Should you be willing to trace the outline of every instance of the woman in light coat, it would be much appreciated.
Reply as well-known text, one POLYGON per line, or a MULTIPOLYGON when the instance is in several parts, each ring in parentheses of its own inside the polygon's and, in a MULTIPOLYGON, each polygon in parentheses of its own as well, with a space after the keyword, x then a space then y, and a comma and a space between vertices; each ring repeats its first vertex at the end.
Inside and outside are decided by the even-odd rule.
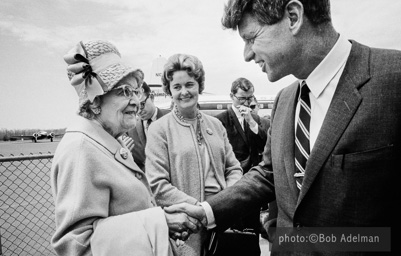
MULTIPOLYGON (((157 123, 149 127, 148 134, 148 140, 145 151, 146 155, 146 173, 158 205, 166 206, 183 202, 196 204, 217 193, 227 187, 232 185, 242 177, 242 169, 233 152, 227 137, 226 131, 219 120, 215 118, 200 112, 197 107, 199 94, 204 90, 204 72, 202 64, 194 55, 177 54, 170 57, 165 65, 162 79, 164 91, 171 96, 174 102, 173 111, 159 119, 157 123)), ((202 230, 197 235, 191 235, 189 240, 179 246, 173 246, 178 255, 197 256, 203 253, 202 246, 206 237, 206 231, 202 230)))
POLYGON ((137 95, 140 91, 137 85, 141 83, 138 73, 121 63, 120 54, 113 44, 98 40, 94 41, 81 42, 64 57, 68 65, 69 77, 79 96, 79 114, 68 128, 55 153, 51 170, 51 183, 55 204, 55 212, 56 230, 50 242, 58 255, 138 255, 156 255, 165 256, 172 255, 168 233, 177 235, 182 230, 192 229, 196 232, 197 221, 184 215, 165 213, 155 202, 146 176, 135 163, 130 153, 119 137, 134 125, 139 103, 137 95))

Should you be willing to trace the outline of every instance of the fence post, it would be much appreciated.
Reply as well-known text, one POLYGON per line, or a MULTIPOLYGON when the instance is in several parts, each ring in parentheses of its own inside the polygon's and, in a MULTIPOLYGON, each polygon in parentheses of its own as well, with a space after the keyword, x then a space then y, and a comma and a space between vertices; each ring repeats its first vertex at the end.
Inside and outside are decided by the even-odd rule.
POLYGON ((4 254, 2 254, 2 249, 1 236, 1 228, 0 231, 0 256, 4 254))

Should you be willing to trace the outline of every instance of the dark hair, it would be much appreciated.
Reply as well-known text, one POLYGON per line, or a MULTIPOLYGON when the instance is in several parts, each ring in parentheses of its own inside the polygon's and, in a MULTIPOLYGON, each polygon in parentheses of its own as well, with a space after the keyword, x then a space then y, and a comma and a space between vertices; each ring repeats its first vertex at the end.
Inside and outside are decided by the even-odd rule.
MULTIPOLYGON (((263 25, 273 25, 280 21, 283 17, 286 6, 290 0, 229 0, 229 2, 225 5, 224 12, 222 19, 222 24, 224 28, 236 30, 245 13, 248 13, 255 17, 258 22, 263 25)), ((320 24, 326 23, 331 21, 330 6, 330 0, 299 0, 303 5, 305 14, 309 21, 316 26, 320 24)))
POLYGON ((245 78, 237 78, 232 84, 231 88, 231 92, 232 94, 236 94, 238 90, 238 89, 242 89, 243 91, 247 91, 254 88, 253 84, 247 79, 245 78))
POLYGON ((199 85, 199 93, 203 93, 204 87, 205 73, 201 61, 196 57, 191 55, 185 54, 174 54, 169 58, 164 66, 164 69, 162 77, 163 90, 166 94, 171 96, 171 92, 169 87, 170 83, 173 79, 174 72, 179 71, 186 71, 190 77, 194 77, 199 85))

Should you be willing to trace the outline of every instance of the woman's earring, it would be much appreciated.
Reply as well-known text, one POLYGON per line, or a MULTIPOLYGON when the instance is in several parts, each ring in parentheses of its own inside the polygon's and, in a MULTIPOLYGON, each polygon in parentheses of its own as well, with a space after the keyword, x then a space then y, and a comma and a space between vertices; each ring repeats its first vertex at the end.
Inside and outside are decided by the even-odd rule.
POLYGON ((97 115, 101 113, 101 108, 99 107, 92 109, 93 113, 97 115))

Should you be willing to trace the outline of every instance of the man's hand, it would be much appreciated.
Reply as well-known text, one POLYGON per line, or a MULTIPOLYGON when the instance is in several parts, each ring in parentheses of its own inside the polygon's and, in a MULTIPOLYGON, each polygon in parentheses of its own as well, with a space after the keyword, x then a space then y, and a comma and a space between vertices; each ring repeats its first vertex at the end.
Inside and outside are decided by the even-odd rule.
POLYGON ((127 148, 128 148, 131 152, 134 147, 134 141, 131 137, 124 135, 122 136, 122 140, 125 144, 127 148))
POLYGON ((182 212, 169 212, 165 211, 165 215, 168 227, 169 227, 169 231, 170 237, 174 239, 178 239, 183 241, 187 240, 190 235, 190 234, 198 232, 202 226, 200 222, 197 219, 187 215, 186 213, 182 212))
POLYGON ((252 109, 243 105, 240 105, 238 108, 238 109, 240 113, 244 118, 247 123, 250 124, 250 125, 255 123, 255 122, 251 114, 252 113, 252 109))
POLYGON ((175 213, 184 212, 190 216, 197 219, 202 225, 206 227, 208 223, 207 222, 206 214, 205 211, 201 205, 194 205, 186 203, 179 203, 181 204, 172 205, 164 208, 165 212, 171 213, 175 213))
POLYGON ((258 124, 253 118, 251 114, 252 113, 252 109, 247 107, 243 105, 242 105, 238 107, 238 109, 239 111, 251 128, 258 124))

